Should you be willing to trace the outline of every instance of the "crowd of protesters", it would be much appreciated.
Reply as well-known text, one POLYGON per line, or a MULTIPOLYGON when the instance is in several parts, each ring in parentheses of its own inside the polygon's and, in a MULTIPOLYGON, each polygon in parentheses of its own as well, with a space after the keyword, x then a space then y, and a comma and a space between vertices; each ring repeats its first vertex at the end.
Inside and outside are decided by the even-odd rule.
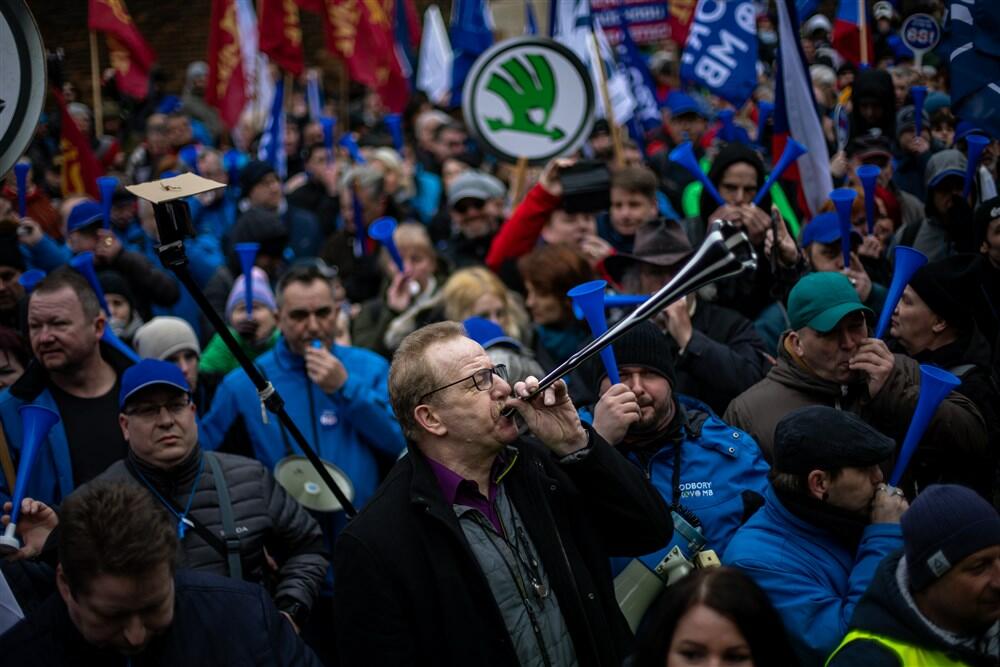
POLYGON ((22 665, 768 665, 999 665, 1000 650, 1000 201, 996 186, 1000 138, 951 113, 946 60, 918 68, 896 37, 900 18, 890 3, 879 2, 873 66, 859 69, 830 46, 832 26, 820 13, 803 23, 802 38, 835 186, 856 190, 847 264, 833 202, 811 218, 787 180, 753 203, 774 162, 768 125, 754 143, 759 103, 773 101, 773 17, 758 17, 762 61, 753 101, 735 111, 736 139, 723 142, 718 114, 728 103, 679 83, 676 47, 658 50, 651 59, 663 121, 639 146, 599 120, 583 149, 521 175, 485 152, 468 133, 459 109, 438 108, 417 92, 403 117, 404 145, 395 144, 377 94, 363 90, 324 109, 357 144, 358 153, 327 145, 299 84, 289 98, 282 167, 260 160, 253 118, 230 132, 204 99, 207 66, 192 62, 180 95, 155 86, 144 105, 133 104, 105 82, 104 128, 67 81, 69 112, 107 173, 119 178, 107 227, 99 201, 61 190, 58 116, 44 116, 22 161, 31 166, 25 194, 7 173, 0 200, 0 500, 9 514, 28 428, 22 407, 32 403, 58 412, 28 478, 17 531, 23 547, 0 564, 0 662, 22 665), (213 179, 225 187, 187 198, 195 235, 185 241, 191 274, 244 353, 273 384, 310 448, 341 472, 357 514, 307 508, 301 485, 278 483, 276 470, 303 452, 293 433, 264 409, 253 381, 186 288, 160 260, 154 208, 122 187, 187 172, 213 179), (614 342, 619 383, 597 356, 534 398, 538 380, 594 337, 565 293, 577 284, 604 278, 611 293, 649 295, 675 278, 718 218, 742 228, 758 255, 756 270, 688 294, 614 342), (936 410, 898 487, 887 484, 920 395, 922 363, 940 367, 962 380, 936 410), (583 158, 610 168, 606 207, 589 212, 567 204, 562 176, 583 158), (896 246, 911 246, 928 256, 895 305, 886 301, 896 246), (620 586, 638 569, 657 579, 649 608, 626 620, 620 586), (668 153, 687 140, 725 202, 721 206, 668 153), (365 233, 370 223, 392 216, 401 267, 365 233), (879 167, 872 232, 856 168, 879 167), (990 139, 967 195, 963 193, 971 135, 990 139), (102 296, 68 262, 85 251, 92 253, 102 296), (850 113, 849 136, 839 149, 834 107, 850 113), (258 243, 253 269, 245 273, 235 246, 258 243), (915 84, 930 89, 919 120, 909 91, 915 84), (872 333, 885 308, 893 308, 885 341, 872 333), (109 331, 141 360, 109 341, 109 331), (25 286, 30 269, 46 274, 25 286))

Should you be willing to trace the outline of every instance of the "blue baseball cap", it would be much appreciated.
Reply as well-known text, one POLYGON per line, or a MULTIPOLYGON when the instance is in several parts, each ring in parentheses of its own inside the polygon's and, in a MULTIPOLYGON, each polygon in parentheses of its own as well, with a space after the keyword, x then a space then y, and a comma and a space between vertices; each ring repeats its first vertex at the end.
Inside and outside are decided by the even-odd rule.
POLYGON ((124 409, 125 404, 134 394, 148 388, 159 385, 171 386, 190 395, 191 390, 181 370, 176 364, 156 359, 143 359, 138 363, 128 368, 122 376, 119 401, 120 409, 124 409))
MULTIPOLYGON (((826 212, 816 216, 803 228, 800 237, 800 245, 804 248, 815 242, 827 244, 840 240, 842 235, 838 215, 834 212, 826 212)), ((852 239, 860 243, 863 239, 853 228, 851 233, 852 239)))
POLYGON ((667 106, 671 113, 674 117, 689 113, 695 113, 707 120, 708 116, 696 99, 685 93, 678 91, 672 91, 667 99, 667 106))
POLYGON ((100 204, 91 200, 86 200, 81 202, 72 208, 69 214, 67 222, 67 229, 69 233, 80 229, 103 221, 103 213, 100 204))
POLYGON ((506 335, 500 325, 490 320, 480 317, 469 317, 463 321, 463 325, 469 337, 477 342, 485 349, 495 345, 502 344, 513 347, 517 349, 521 349, 521 344, 513 338, 506 335))

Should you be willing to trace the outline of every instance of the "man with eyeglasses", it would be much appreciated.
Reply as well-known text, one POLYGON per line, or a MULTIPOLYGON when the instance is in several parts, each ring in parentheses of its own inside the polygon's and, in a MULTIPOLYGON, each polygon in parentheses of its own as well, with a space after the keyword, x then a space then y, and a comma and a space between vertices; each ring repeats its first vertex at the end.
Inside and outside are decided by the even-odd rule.
POLYGON ((539 383, 531 377, 510 387, 504 366, 494 366, 486 352, 455 322, 442 322, 421 328, 405 338, 394 357, 388 381, 393 408, 410 443, 407 456, 394 467, 375 498, 341 534, 335 553, 335 624, 340 664, 527 665, 619 665, 629 653, 632 636, 615 600, 607 559, 613 555, 636 555, 663 547, 673 532, 666 504, 644 477, 594 431, 582 425, 562 380, 530 400, 523 400, 539 383), (531 432, 522 436, 507 408, 513 408, 531 432))
MULTIPOLYGON (((119 425, 128 445, 128 454, 96 479, 102 482, 130 482, 146 488, 175 524, 180 545, 178 566, 265 585, 282 614, 298 630, 305 622, 318 594, 328 563, 320 527, 312 516, 282 489, 260 462, 240 456, 203 451, 199 446, 195 407, 184 373, 174 364, 156 359, 146 359, 126 370, 121 380, 119 425)), ((30 531, 29 553, 42 550, 48 531, 30 531)))
POLYGON ((491 244, 503 218, 502 201, 506 189, 498 179, 479 171, 469 170, 458 176, 450 185, 447 192, 447 201, 450 218, 450 236, 445 242, 442 254, 453 269, 484 264, 491 244))

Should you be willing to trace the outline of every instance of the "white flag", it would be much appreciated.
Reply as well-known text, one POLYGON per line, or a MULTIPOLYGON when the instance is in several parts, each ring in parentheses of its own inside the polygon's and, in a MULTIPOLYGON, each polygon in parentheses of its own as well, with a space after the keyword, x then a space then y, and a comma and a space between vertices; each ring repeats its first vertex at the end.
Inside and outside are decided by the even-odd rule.
POLYGON ((247 102, 242 114, 250 114, 252 127, 258 130, 263 127, 271 108, 275 87, 269 70, 268 59, 258 48, 258 34, 257 15, 250 0, 236 0, 237 27, 240 37, 241 56, 246 86, 247 102))
POLYGON ((418 57, 417 88, 427 94, 429 99, 436 104, 446 104, 452 88, 452 66, 453 56, 447 31, 440 12, 436 5, 431 5, 424 14, 423 33, 418 57))

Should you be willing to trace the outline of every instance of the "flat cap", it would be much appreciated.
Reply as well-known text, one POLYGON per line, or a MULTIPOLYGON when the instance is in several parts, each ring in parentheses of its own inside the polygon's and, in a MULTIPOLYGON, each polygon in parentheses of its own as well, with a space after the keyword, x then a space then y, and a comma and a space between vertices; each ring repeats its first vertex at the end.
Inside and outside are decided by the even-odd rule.
POLYGON ((790 412, 776 425, 774 447, 774 469, 779 473, 806 474, 814 470, 832 470, 848 467, 861 468, 881 463, 888 459, 895 450, 895 441, 879 432, 851 413, 824 406, 808 406, 790 412))

